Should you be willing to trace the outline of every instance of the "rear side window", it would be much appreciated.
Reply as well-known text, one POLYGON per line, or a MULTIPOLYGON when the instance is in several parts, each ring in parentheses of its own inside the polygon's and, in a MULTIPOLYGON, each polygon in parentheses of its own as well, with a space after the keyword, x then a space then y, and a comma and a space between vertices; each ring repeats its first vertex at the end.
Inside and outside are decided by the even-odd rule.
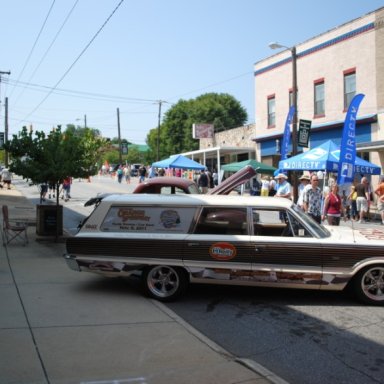
POLYGON ((100 227, 101 231, 110 232, 125 232, 148 233, 188 233, 193 218, 196 210, 195 208, 185 207, 155 207, 147 206, 143 207, 131 206, 112 206, 108 212, 100 227))
POLYGON ((211 234, 234 235, 248 235, 247 214, 247 210, 240 208, 214 207, 203 208, 194 232, 196 234, 211 234))

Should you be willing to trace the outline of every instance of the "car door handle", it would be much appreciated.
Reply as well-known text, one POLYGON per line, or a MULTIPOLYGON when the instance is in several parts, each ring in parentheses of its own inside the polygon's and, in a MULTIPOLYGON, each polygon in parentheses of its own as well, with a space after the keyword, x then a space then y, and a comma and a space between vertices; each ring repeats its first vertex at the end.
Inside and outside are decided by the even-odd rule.
POLYGON ((259 245, 255 247, 255 252, 261 252, 265 250, 266 248, 267 247, 263 245, 259 245))

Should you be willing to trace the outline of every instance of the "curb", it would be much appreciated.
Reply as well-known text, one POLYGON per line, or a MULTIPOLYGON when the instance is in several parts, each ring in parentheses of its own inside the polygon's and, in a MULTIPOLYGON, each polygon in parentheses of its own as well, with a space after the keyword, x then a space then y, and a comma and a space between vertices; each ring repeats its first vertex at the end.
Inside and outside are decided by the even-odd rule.
POLYGON ((164 305, 163 303, 153 299, 150 299, 151 302, 163 312, 167 314, 171 318, 183 327, 192 335, 208 346, 212 350, 221 355, 227 359, 238 363, 258 374, 268 381, 273 384, 289 384, 289 383, 258 363, 253 360, 245 358, 238 358, 207 337, 188 323, 174 312, 164 305))

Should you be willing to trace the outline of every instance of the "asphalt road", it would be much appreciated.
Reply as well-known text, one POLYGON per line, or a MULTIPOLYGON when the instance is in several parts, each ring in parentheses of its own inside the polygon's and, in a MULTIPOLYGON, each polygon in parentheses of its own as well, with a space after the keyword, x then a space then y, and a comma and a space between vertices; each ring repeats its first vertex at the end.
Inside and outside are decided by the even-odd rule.
MULTIPOLYGON (((194 285, 189 288, 186 296, 177 302, 168 304, 170 308, 185 320, 208 337, 235 355, 258 362, 290 383, 301 384, 345 383, 352 384, 361 384, 384 383, 384 308, 360 305, 348 292, 319 292, 315 291, 194 285)), ((71 191, 72 199, 68 202, 63 202, 65 227, 75 234, 78 222, 93 209, 83 207, 85 201, 99 193, 108 192, 131 192, 136 184, 119 184, 108 176, 100 179, 96 178, 90 183, 75 180, 71 191)), ((17 188, 30 198, 38 200, 38 189, 21 182, 17 188)))

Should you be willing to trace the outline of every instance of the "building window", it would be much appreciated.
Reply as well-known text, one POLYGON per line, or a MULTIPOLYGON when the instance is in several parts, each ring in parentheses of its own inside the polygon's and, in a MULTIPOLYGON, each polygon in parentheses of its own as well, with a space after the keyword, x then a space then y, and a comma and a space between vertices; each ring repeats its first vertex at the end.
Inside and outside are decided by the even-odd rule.
POLYGON ((268 128, 275 127, 275 95, 270 95, 272 96, 268 96, 268 128))
POLYGON ((315 117, 324 116, 325 114, 325 87, 324 80, 322 79, 314 82, 314 115, 315 117))
POLYGON ((350 70, 344 71, 344 110, 346 111, 348 108, 353 98, 356 94, 356 74, 355 69, 350 70))

